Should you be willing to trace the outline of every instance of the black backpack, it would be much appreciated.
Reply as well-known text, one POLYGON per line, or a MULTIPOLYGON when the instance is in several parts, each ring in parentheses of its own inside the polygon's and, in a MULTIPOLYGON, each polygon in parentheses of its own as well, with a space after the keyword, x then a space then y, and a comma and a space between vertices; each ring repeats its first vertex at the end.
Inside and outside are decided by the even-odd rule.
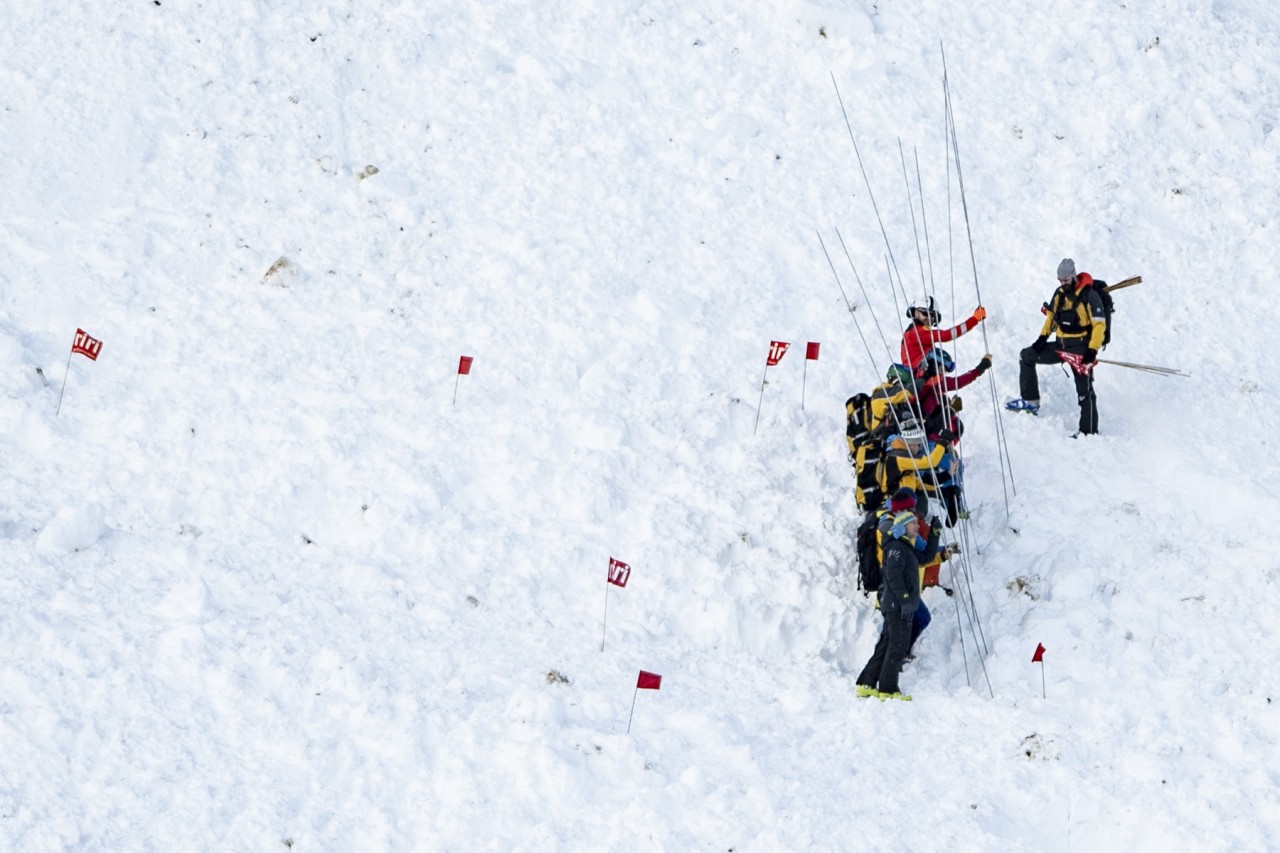
MULTIPOLYGON (((1058 309, 1057 314, 1060 329, 1076 333, 1084 331, 1075 318, 1083 297, 1073 293, 1060 302, 1056 296, 1053 301, 1053 306, 1058 309), (1064 311, 1069 319, 1065 321, 1061 319, 1064 311), (1071 299, 1069 303, 1064 300, 1071 299)), ((1109 292, 1107 282, 1100 280, 1093 280, 1089 287, 1097 293, 1103 307, 1103 314, 1106 325, 1102 345, 1104 349, 1109 343, 1112 336, 1112 319, 1114 311, 1114 300, 1109 292)), ((1050 308, 1049 303, 1045 303, 1043 309, 1047 313, 1050 308)))
POLYGON ((868 595, 879 590, 882 582, 881 566, 878 551, 878 538, 877 533, 883 510, 879 510, 867 513, 856 534, 856 556, 858 572, 858 587, 868 595))
POLYGON ((1112 327, 1112 318, 1114 311, 1114 303, 1113 298, 1109 292, 1107 282, 1099 280, 1094 280, 1092 287, 1098 294, 1101 300, 1103 307, 1106 326, 1102 346, 1105 348, 1111 339, 1112 327))

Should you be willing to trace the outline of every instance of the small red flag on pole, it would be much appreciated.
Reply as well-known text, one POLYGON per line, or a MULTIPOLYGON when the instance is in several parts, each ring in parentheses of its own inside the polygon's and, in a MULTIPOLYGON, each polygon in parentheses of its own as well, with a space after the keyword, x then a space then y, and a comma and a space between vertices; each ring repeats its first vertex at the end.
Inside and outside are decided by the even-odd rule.
POLYGON ((1047 698, 1045 685, 1045 681, 1043 657, 1046 650, 1042 643, 1038 643, 1032 658, 1033 663, 1037 662, 1041 664, 1042 682, 1042 698, 1047 698))
POLYGON ((805 390, 807 379, 807 364, 809 360, 817 361, 819 356, 820 342, 807 342, 805 366, 802 378, 802 412, 804 411, 805 405, 805 390))
POLYGON ((640 671, 638 675, 637 686, 637 690, 642 689, 660 689, 662 676, 645 671, 640 671))
POLYGON ((82 354, 95 361, 102 348, 102 342, 94 338, 81 329, 77 329, 73 342, 72 352, 82 354))
POLYGON ((643 671, 639 671, 636 688, 633 694, 633 702, 627 728, 627 733, 629 734, 634 713, 634 709, 639 690, 644 689, 658 690, 661 686, 662 675, 641 670, 643 671))
POLYGON ((607 609, 610 585, 625 588, 631 571, 630 565, 610 556, 609 561, 605 600, 601 652, 604 651, 607 634, 607 609))
POLYGON ((456 395, 458 386, 459 378, 464 375, 469 375, 472 366, 473 358, 468 356, 461 356, 459 362, 457 373, 455 379, 455 385, 452 404, 456 404, 456 395))
POLYGON ((56 417, 60 412, 60 407, 65 391, 71 358, 75 354, 82 354, 95 362, 100 353, 102 346, 102 342, 94 338, 82 329, 78 328, 73 338, 73 343, 64 374, 64 380, 61 388, 58 402, 55 412, 56 417))
POLYGON ((625 588, 630 575, 630 567, 629 565, 610 556, 609 565, 608 583, 625 588))
POLYGON ((760 392, 760 399, 758 403, 757 416, 753 430, 754 435, 758 430, 758 425, 762 404, 764 388, 767 382, 767 371, 769 367, 777 365, 785 354, 790 345, 789 342, 774 341, 771 341, 760 392))
POLYGON ((785 354, 790 344, 787 342, 771 341, 769 353, 766 366, 776 366, 785 354))

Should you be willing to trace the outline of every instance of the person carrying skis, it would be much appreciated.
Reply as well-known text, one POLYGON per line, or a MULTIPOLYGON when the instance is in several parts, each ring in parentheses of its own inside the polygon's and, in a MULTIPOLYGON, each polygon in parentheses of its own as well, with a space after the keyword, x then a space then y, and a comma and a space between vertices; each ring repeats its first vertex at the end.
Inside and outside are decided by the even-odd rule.
POLYGON ((923 552, 918 557, 915 545, 919 530, 917 517, 913 511, 906 510, 885 518, 882 523, 888 535, 884 539, 881 571, 882 579, 878 597, 883 623, 874 651, 856 680, 858 698, 872 697, 910 701, 911 697, 899 691, 899 674, 910 643, 914 615, 920 600, 919 559, 931 560, 937 551, 939 526, 935 519, 923 552))
POLYGON ((1037 414, 1041 405, 1036 367, 1042 364, 1057 364, 1061 361, 1060 352, 1082 356, 1082 369, 1072 369, 1080 409, 1079 434, 1097 434, 1098 418, 1092 375, 1099 349, 1105 340, 1107 320, 1103 301, 1094 285, 1094 278, 1087 272, 1077 272, 1073 259, 1063 258, 1056 270, 1059 286, 1043 310, 1047 315, 1039 337, 1020 353, 1020 398, 1006 403, 1006 409, 1037 414), (1056 332, 1056 340, 1050 344, 1048 336, 1056 332))
POLYGON ((941 320, 941 315, 934 306, 933 297, 928 298, 909 307, 906 315, 914 322, 904 331, 900 349, 901 362, 914 372, 919 371, 921 359, 939 343, 949 342, 961 336, 976 327, 988 314, 981 304, 963 323, 948 329, 933 329, 941 320))

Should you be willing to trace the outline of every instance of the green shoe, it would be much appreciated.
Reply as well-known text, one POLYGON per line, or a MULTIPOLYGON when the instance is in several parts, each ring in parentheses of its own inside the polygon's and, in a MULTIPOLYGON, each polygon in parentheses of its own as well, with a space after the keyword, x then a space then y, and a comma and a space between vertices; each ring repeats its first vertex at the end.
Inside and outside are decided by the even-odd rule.
POLYGON ((859 684, 856 689, 856 694, 858 698, 882 698, 878 690, 871 686, 859 684))
POLYGON ((882 700, 887 699, 894 699, 908 702, 912 700, 912 696, 899 692, 893 693, 880 693, 879 696, 882 700))

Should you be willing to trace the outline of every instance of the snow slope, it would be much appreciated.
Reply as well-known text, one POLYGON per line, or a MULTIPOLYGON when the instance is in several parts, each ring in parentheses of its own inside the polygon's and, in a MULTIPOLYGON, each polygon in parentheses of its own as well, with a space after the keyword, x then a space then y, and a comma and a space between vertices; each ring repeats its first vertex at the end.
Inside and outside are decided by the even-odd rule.
POLYGON ((0 846, 9 849, 499 850, 1274 849, 1280 846, 1275 595, 1277 360, 1269 324, 1277 266, 1280 11, 1249 0, 974 4, 696 3, 134 3, 118 8, 72 0, 0 8, 0 495, 0 846), (852 686, 880 625, 850 573, 854 509, 843 441, 843 399, 876 383, 893 349, 904 318, 885 271, 886 239, 909 296, 930 276, 950 320, 984 302, 991 318, 952 348, 963 368, 993 352, 995 385, 965 391, 970 584, 986 655, 953 599, 927 592, 935 618, 903 680, 911 705, 855 701, 852 686), (1103 357, 1183 368, 1189 379, 1100 370, 1101 436, 1078 441, 1069 379, 1043 369, 1044 413, 1002 419, 1012 483, 1002 473, 993 406, 1016 393, 1016 353, 1036 335, 1061 256, 1110 281, 1141 273, 1144 285, 1117 293, 1116 340, 1103 357), (944 135, 942 46, 946 52, 974 253, 944 135), (99 360, 65 359, 76 327, 105 341, 99 360), (602 626, 609 555, 633 565, 628 588, 611 590, 602 626), (760 391, 769 340, 794 344, 760 391), (662 690, 633 695, 638 669, 663 674, 662 690), (850 317, 818 237, 858 310, 850 317), (822 342, 821 359, 804 364, 804 342, 822 342), (1029 656, 1045 644, 1044 686, 1029 656))

